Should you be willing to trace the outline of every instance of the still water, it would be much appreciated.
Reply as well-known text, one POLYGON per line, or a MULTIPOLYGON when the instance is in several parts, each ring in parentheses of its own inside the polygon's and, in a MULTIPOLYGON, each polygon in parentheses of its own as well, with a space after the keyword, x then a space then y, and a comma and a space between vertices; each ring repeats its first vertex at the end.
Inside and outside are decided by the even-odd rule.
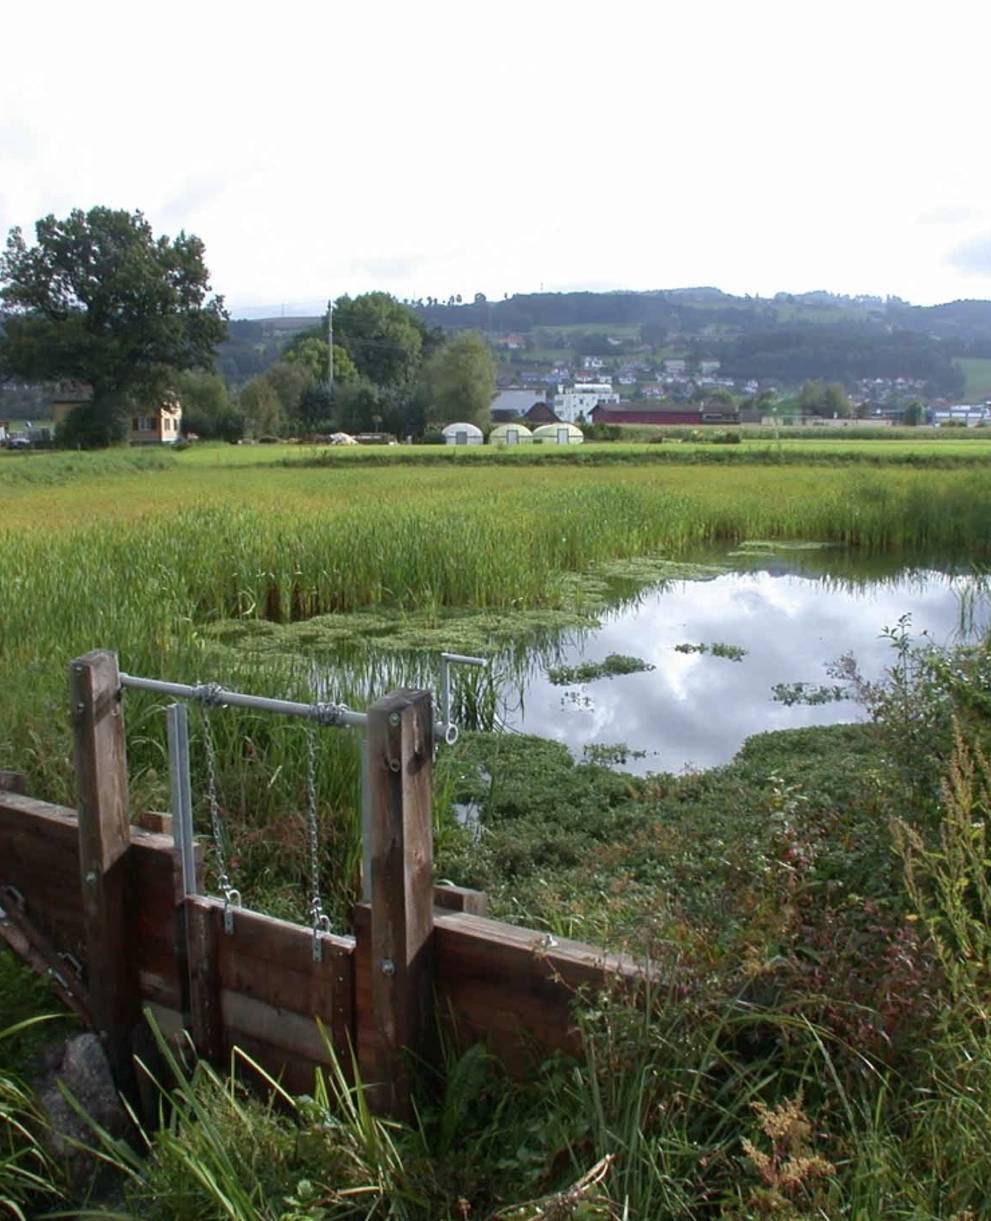
POLYGON ((570 665, 624 653, 644 660, 653 670, 563 686, 550 683, 545 665, 533 668, 524 682, 504 686, 500 716, 507 728, 560 740, 580 759, 587 745, 624 743, 644 757, 627 757, 623 769, 640 773, 710 767, 728 761, 747 737, 758 732, 864 719, 864 711, 848 698, 815 706, 786 706, 772 697, 775 684, 834 685, 826 667, 851 652, 865 678, 877 679, 894 660, 893 647, 882 633, 909 614, 912 637, 942 645, 962 641, 980 629, 983 606, 965 632, 960 619, 976 586, 974 577, 927 567, 881 573, 850 572, 846 557, 821 553, 815 557, 716 557, 738 569, 709 579, 676 581, 648 591, 603 616, 601 629, 560 641, 559 660, 570 665), (741 660, 677 650, 676 645, 725 643, 747 651, 741 660))

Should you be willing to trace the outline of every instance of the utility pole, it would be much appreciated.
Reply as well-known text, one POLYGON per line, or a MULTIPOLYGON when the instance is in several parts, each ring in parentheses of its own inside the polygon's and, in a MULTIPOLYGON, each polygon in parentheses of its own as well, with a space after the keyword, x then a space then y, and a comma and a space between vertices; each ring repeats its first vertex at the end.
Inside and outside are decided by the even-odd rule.
POLYGON ((333 346, 333 301, 328 298, 327 309, 327 331, 328 353, 328 372, 327 387, 329 395, 333 395, 334 371, 333 346))

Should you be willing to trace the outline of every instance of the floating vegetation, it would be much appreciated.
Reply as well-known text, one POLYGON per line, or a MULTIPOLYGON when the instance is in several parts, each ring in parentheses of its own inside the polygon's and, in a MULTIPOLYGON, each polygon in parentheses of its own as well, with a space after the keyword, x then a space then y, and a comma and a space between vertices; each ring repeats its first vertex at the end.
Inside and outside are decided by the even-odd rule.
POLYGON ((727 574, 732 570, 724 565, 677 560, 658 556, 644 556, 611 560, 595 565, 591 572, 591 576, 613 580, 621 580, 635 582, 643 585, 660 583, 664 581, 693 581, 710 580, 727 574))
POLYGON ((634 673, 654 670, 654 665, 636 657, 619 654, 611 654, 599 661, 587 661, 574 666, 555 666, 548 669, 548 679, 554 685, 563 686, 588 682, 602 678, 609 678, 634 673))
POLYGON ((722 642, 706 643, 694 643, 686 642, 674 646, 675 651, 687 654, 705 654, 738 662, 748 655, 748 650, 743 647, 722 642))
POLYGON ((843 685, 827 685, 799 682, 797 683, 779 683, 772 686, 772 699, 788 707, 798 705, 816 706, 850 699, 850 691, 843 685))
POLYGON ((258 619, 226 620, 204 626, 201 634, 208 641, 241 654, 286 655, 307 654, 321 656, 373 649, 378 653, 437 653, 447 650, 489 657, 516 643, 532 643, 567 630, 598 627, 596 618, 575 610, 550 609, 470 611, 447 608, 436 611, 405 612, 385 610, 319 615, 296 623, 280 624, 258 619))
POLYGON ((739 543, 737 554, 758 552, 762 554, 774 554, 779 552, 800 551, 814 551, 826 549, 836 545, 830 542, 802 540, 744 540, 739 543))

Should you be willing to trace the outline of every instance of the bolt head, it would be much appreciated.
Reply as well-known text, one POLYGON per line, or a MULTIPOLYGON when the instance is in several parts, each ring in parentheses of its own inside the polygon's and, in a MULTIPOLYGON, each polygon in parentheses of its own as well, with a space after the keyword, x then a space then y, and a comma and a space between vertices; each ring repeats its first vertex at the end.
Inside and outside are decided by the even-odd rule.
POLYGON ((381 964, 381 970, 384 975, 389 976, 395 975, 396 970, 395 963, 390 959, 384 959, 381 964))
POLYGON ((398 727, 401 720, 400 714, 398 712, 394 712, 389 715, 389 724, 394 727, 398 727))

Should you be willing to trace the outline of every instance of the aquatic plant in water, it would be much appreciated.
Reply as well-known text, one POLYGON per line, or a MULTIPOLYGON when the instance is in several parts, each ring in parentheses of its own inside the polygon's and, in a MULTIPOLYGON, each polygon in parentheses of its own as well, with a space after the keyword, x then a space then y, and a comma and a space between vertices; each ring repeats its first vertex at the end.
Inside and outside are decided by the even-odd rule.
POLYGON ((610 654, 600 661, 587 661, 574 666, 558 666, 550 667, 547 672, 549 681, 554 685, 563 686, 633 673, 650 671, 654 669, 654 665, 636 657, 619 654, 610 654))
POLYGON ((696 643, 686 642, 674 646, 675 651, 687 654, 706 654, 734 661, 742 661, 749 651, 742 647, 722 642, 706 643, 696 643))
POLYGON ((828 685, 800 682, 794 683, 777 683, 772 686, 772 700, 788 707, 798 705, 817 706, 852 698, 849 687, 836 684, 828 685))

